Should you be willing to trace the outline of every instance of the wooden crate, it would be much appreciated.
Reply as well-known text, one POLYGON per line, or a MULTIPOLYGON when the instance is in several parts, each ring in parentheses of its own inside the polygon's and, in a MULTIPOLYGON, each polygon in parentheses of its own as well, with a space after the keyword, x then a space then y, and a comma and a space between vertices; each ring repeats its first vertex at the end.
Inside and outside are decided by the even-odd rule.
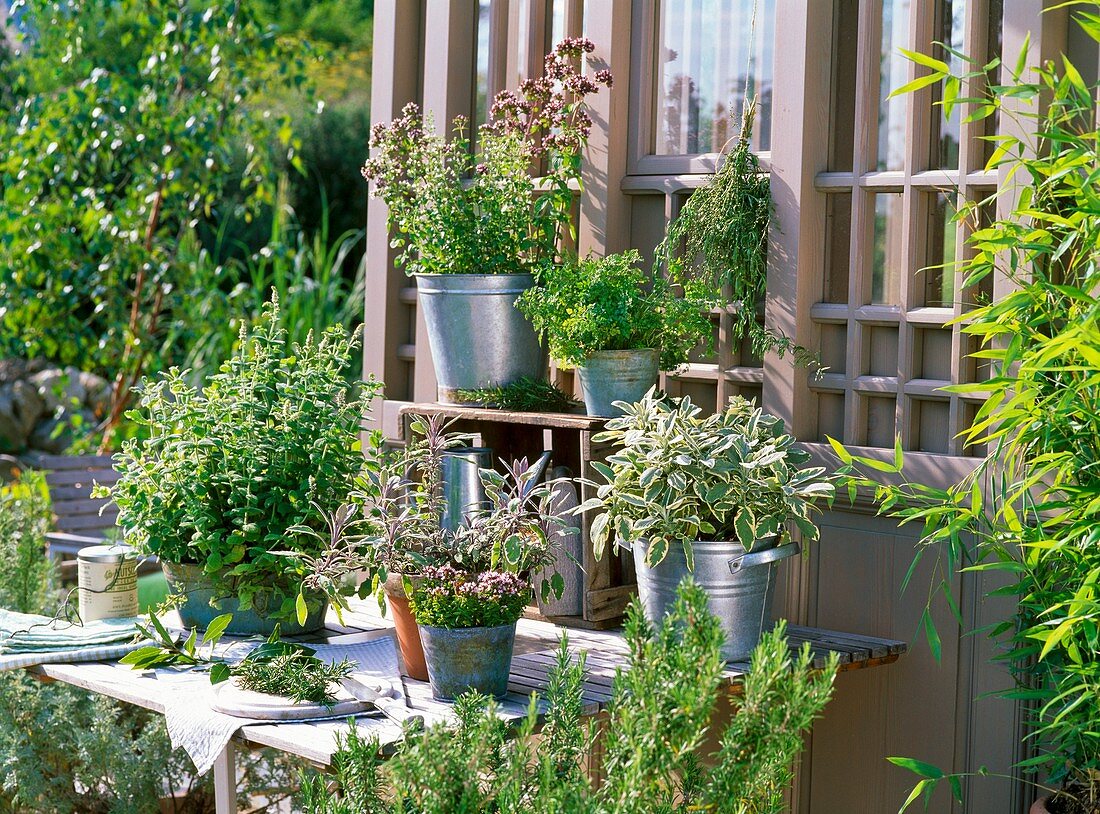
MULTIPOLYGON (((605 419, 570 413, 530 413, 431 403, 405 404, 399 411, 399 430, 403 439, 407 439, 412 418, 418 415, 441 415, 454 420, 453 431, 480 435, 482 445, 492 449, 497 462, 525 457, 534 461, 546 448, 552 451, 551 467, 566 466, 574 473, 596 478, 591 462, 603 460, 610 453, 610 446, 594 444, 591 436, 603 429, 605 419)), ((580 528, 584 556, 582 565, 584 574, 583 611, 581 616, 554 617, 554 622, 575 627, 606 628, 618 625, 629 601, 636 592, 636 578, 630 554, 607 551, 598 562, 593 555, 590 536, 593 513, 588 511, 577 523, 580 528)), ((592 488, 581 484, 579 497, 582 502, 592 496, 592 488)))

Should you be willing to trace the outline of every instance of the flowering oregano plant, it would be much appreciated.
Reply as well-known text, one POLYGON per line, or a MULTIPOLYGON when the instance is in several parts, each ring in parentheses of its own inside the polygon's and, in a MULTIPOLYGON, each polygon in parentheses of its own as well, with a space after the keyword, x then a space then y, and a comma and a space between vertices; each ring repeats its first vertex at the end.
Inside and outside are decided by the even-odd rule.
POLYGON ((575 66, 595 45, 583 38, 566 38, 546 57, 544 75, 523 81, 517 90, 500 92, 491 108, 488 122, 479 128, 474 151, 466 117, 453 119, 451 140, 425 126, 421 109, 415 104, 406 105, 397 120, 373 127, 370 143, 371 154, 361 172, 372 185, 372 195, 386 202, 393 247, 399 251, 395 262, 409 273, 535 273, 555 262, 563 236, 572 232, 571 210, 575 187, 580 181, 581 153, 591 131, 591 120, 585 108, 585 99, 613 81, 605 69, 588 76, 575 66), (542 173, 542 179, 532 177, 532 167, 542 173))
POLYGON ((414 588, 410 603, 413 614, 419 624, 450 629, 461 629, 477 627, 493 627, 511 624, 518 620, 531 596, 527 581, 514 573, 498 571, 468 572, 446 565, 426 568, 414 588))

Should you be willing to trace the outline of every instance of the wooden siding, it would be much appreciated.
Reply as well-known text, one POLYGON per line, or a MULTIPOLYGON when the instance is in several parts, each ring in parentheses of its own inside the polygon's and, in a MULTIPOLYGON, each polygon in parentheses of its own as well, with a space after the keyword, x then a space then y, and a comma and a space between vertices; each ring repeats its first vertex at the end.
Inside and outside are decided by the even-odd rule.
MULTIPOLYGON (((981 377, 965 355, 972 349, 949 320, 962 313, 964 297, 940 303, 921 269, 952 229, 960 253, 970 227, 935 223, 931 208, 943 191, 971 199, 1003 184, 1001 176, 986 172, 978 128, 960 124, 957 166, 943 167, 932 151, 939 133, 932 89, 904 98, 898 169, 878 162, 883 0, 776 0, 771 151, 760 155, 771 176, 777 216, 770 245, 765 322, 820 353, 832 370, 816 381, 786 358, 755 359, 730 340, 729 314, 714 312, 717 352, 661 377, 664 388, 714 409, 735 393, 759 398, 765 409, 784 418, 817 458, 828 461, 827 434, 884 456, 900 432, 913 477, 944 485, 970 469, 976 459, 954 436, 972 415, 973 403, 940 392, 943 383, 981 377), (895 194, 899 267, 891 303, 872 303, 877 201, 895 194)), ((919 575, 904 596, 899 585, 913 555, 913 534, 866 511, 839 506, 822 518, 822 540, 794 565, 784 567, 778 605, 793 622, 912 641, 912 653, 892 668, 839 679, 837 697, 809 740, 791 807, 800 814, 897 810, 913 777, 885 761, 886 756, 909 755, 960 771, 1005 770, 1019 755, 1019 710, 982 696, 1009 681, 990 661, 994 646, 982 636, 962 636, 942 611, 943 658, 938 664, 916 634, 925 599, 919 575)), ((578 216, 578 248, 602 253, 636 246, 649 259, 667 223, 714 165, 714 156, 652 156, 654 44, 661 0, 489 0, 488 94, 538 70, 554 25, 596 41, 595 59, 615 73, 615 88, 598 96, 578 216)), ((475 86, 476 46, 476 0, 379 0, 376 27, 373 120, 389 120, 407 99, 423 101, 438 121, 470 108, 475 86)), ((384 229, 385 207, 372 199, 368 223, 367 371, 385 379, 390 401, 381 415, 386 432, 395 434, 400 403, 434 400, 434 379, 410 281, 393 269, 384 229)), ((1026 33, 1032 31, 1033 59, 1055 55, 1066 45, 1066 14, 1042 14, 1043 0, 1004 1, 1003 51, 1012 62, 1026 33)), ((907 16, 895 26, 900 45, 926 51, 942 25, 942 0, 892 0, 907 16)), ((969 786, 966 811, 1021 814, 1030 800, 1029 791, 987 779, 969 786)), ((989 586, 975 574, 955 581, 967 627, 982 627, 1009 609, 984 597, 989 586)), ((980 51, 999 40, 988 27, 998 0, 968 0, 962 20, 966 48, 980 51)), ((957 809, 941 795, 930 810, 943 812, 957 809)), ((905 65, 903 82, 918 75, 915 66, 905 65)), ((985 294, 1004 293, 1001 281, 985 294)))

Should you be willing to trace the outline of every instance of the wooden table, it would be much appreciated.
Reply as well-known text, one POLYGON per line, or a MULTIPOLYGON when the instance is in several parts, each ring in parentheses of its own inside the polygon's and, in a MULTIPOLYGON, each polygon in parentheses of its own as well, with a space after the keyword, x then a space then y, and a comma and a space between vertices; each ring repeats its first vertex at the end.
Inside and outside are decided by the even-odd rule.
MULTIPOLYGON (((59 681, 163 714, 166 677, 140 673, 116 663, 48 664, 29 670, 43 679, 59 681)), ((548 671, 553 665, 562 629, 545 621, 520 619, 507 697, 499 702, 499 715, 514 721, 526 716, 531 695, 545 690, 548 671)), ((235 740, 249 748, 271 747, 303 758, 322 768, 329 766, 337 747, 337 737, 347 732, 346 720, 252 725, 242 727, 235 740)), ((904 642, 789 625, 788 636, 793 650, 809 641, 815 654, 815 666, 822 668, 829 653, 838 652, 841 672, 886 664, 896 661, 908 648, 904 642)), ((583 693, 585 714, 595 715, 604 709, 610 699, 615 670, 626 665, 627 649, 621 631, 567 630, 571 649, 586 652, 588 672, 583 693)), ((379 616, 374 603, 356 603, 351 613, 345 613, 343 626, 332 616, 321 639, 331 645, 358 643, 393 634, 390 621, 379 616)), ((231 743, 214 766, 215 797, 218 814, 236 812, 236 782, 233 747, 231 743)), ((450 705, 432 700, 428 684, 403 677, 402 681, 408 706, 424 715, 428 722, 452 718, 450 705)), ((404 734, 398 725, 383 717, 360 717, 356 724, 363 736, 376 738, 384 750, 398 743, 404 734)), ((749 665, 731 662, 723 676, 724 686, 736 688, 749 665)))

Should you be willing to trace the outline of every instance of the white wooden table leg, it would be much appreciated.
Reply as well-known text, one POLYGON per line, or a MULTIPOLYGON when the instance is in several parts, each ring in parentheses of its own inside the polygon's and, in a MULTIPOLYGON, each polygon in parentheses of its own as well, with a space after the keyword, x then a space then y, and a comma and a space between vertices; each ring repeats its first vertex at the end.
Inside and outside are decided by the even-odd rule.
POLYGON ((235 767, 235 747, 231 740, 216 760, 213 767, 214 777, 215 811, 219 814, 236 814, 237 810, 236 789, 237 781, 235 767))

